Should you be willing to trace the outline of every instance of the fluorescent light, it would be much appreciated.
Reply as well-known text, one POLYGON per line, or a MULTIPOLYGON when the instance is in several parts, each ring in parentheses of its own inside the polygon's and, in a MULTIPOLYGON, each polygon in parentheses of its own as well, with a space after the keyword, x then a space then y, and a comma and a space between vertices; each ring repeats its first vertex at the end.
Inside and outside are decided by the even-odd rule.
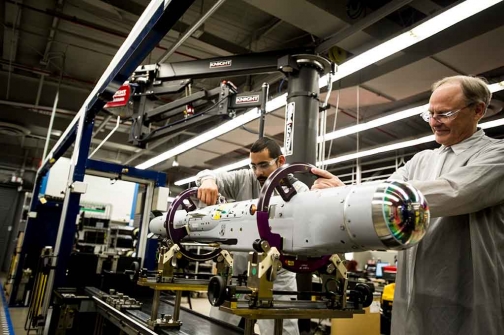
MULTIPOLYGON (((381 126, 387 124, 410 117, 418 115, 424 111, 428 110, 429 104, 423 105, 398 112, 376 119, 363 123, 341 129, 327 134, 323 137, 319 135, 317 143, 319 143, 339 138, 363 131, 381 126)), ((504 81, 494 84, 488 85, 489 90, 493 93, 504 90, 504 81)))
MULTIPOLYGON (((423 40, 443 30, 502 1, 503 0, 466 0, 406 32, 379 45, 351 59, 339 66, 337 72, 332 79, 333 82, 339 80, 364 68, 423 40)), ((324 87, 327 80, 322 81, 322 77, 319 83, 324 87)))
POLYGON ((429 142, 434 141, 434 135, 430 135, 418 139, 406 141, 380 147, 373 149, 362 151, 354 153, 329 159, 322 162, 317 163, 318 166, 323 165, 328 165, 335 164, 364 157, 390 151, 425 143, 429 142))
POLYGON ((467 0, 457 5, 425 22, 412 29, 410 34, 420 39, 424 39, 433 35, 449 27, 474 15, 502 1, 503 0, 467 0))
MULTIPOLYGON (((429 135, 417 139, 405 141, 372 149, 358 152, 329 159, 322 162, 317 162, 317 166, 336 164, 339 163, 369 156, 377 154, 409 147, 434 141, 435 139, 434 135, 429 135)), ((246 159, 217 169, 216 172, 227 171, 247 165, 250 160, 246 159)), ((504 125, 504 118, 487 122, 478 125, 479 128, 486 129, 492 128, 504 125)), ((196 180, 196 176, 175 182, 175 185, 180 186, 196 180)))
MULTIPOLYGON (((174 148, 169 150, 164 153, 152 158, 141 164, 135 167, 139 169, 145 169, 153 166, 174 156, 182 153, 200 145, 214 138, 216 138, 226 133, 250 122, 256 119, 260 116, 260 112, 257 108, 253 108, 245 113, 231 120, 226 122, 215 128, 201 135, 195 137, 174 148)), ((275 110, 284 106, 286 102, 287 94, 284 94, 273 99, 267 103, 266 110, 267 113, 275 110)))
MULTIPOLYGON (((434 135, 429 135, 416 139, 397 143, 380 147, 351 154, 341 156, 329 159, 322 162, 318 162, 316 166, 335 164, 356 159, 399 149, 413 146, 434 141, 435 139, 434 135)), ((486 122, 478 125, 479 128, 486 129, 492 128, 504 125, 504 118, 502 118, 497 120, 486 122)))
POLYGON ((504 81, 502 81, 497 83, 489 85, 488 86, 489 90, 493 93, 499 91, 504 90, 504 81))
POLYGON ((504 125, 504 118, 500 118, 502 119, 492 120, 494 121, 489 121, 479 125, 478 126, 483 129, 487 129, 496 127, 504 125))
POLYGON ((138 169, 145 169, 151 167, 172 157, 180 154, 190 149, 198 146, 212 139, 220 136, 249 122, 257 118, 259 113, 259 109, 255 108, 237 117, 230 121, 224 123, 219 126, 189 140, 180 145, 161 154, 148 160, 140 165, 134 167, 138 169))
POLYGON ((413 116, 418 115, 422 112, 428 109, 428 104, 412 108, 392 114, 367 122, 348 127, 329 133, 325 134, 325 136, 319 136, 317 142, 320 143, 324 141, 327 141, 346 136, 373 128, 374 128, 390 123, 413 116))
MULTIPOLYGON (((243 167, 249 164, 250 163, 250 159, 248 158, 222 167, 221 167, 211 171, 216 172, 225 172, 243 167)), ((174 184, 177 186, 179 186, 187 184, 196 181, 197 177, 196 176, 192 176, 192 177, 177 181, 174 184)))
POLYGON ((266 105, 266 112, 268 113, 285 106, 286 104, 287 98, 287 94, 283 94, 269 101, 266 105))
MULTIPOLYGON (((421 41, 477 13, 504 0, 467 0, 459 4, 410 30, 363 53, 338 66, 338 71, 332 78, 333 82, 341 79, 389 56, 421 41)), ((219 131, 211 131, 196 137, 177 147, 169 150, 137 166, 137 168, 142 169, 148 168, 178 154, 182 153, 210 140, 226 133, 259 117, 258 109, 254 109, 249 112, 256 111, 251 116, 250 120, 237 125, 232 123, 238 118, 227 122, 218 127, 219 131)), ((285 94, 270 101, 266 104, 266 111, 270 112, 284 106, 286 102, 287 95, 285 94)), ((319 84, 320 88, 327 86, 327 76, 320 78, 319 84)))
MULTIPOLYGON (((403 119, 413 116, 418 115, 422 112, 428 109, 428 103, 420 106, 412 108, 392 114, 364 123, 348 127, 327 134, 323 137, 319 135, 318 142, 327 141, 339 138, 370 129, 374 128, 403 119)), ((246 159, 217 169, 214 172, 225 172, 245 166, 250 162, 246 159)), ((484 123, 479 125, 483 129, 499 126, 504 119, 500 119, 498 120, 484 123)), ((488 87, 492 93, 499 91, 504 90, 504 81, 499 83, 489 85, 488 87)), ((175 185, 179 186, 187 184, 196 180, 196 176, 194 176, 175 182, 175 185)), ((390 150, 395 150, 400 148, 394 148, 390 150)), ((284 148, 282 147, 282 152, 284 152, 284 148)))
POLYGON ((337 67, 337 71, 332 78, 333 82, 337 81, 354 73, 389 56, 398 52, 422 40, 416 40, 410 37, 409 32, 406 32, 371 49, 349 60, 337 67))
MULTIPOLYGON (((225 172, 240 168, 246 166, 250 163, 250 160, 251 159, 247 158, 242 160, 222 167, 212 170, 214 172, 225 172)), ((192 177, 177 181, 174 184, 177 186, 179 186, 187 184, 191 182, 196 181, 197 177, 196 176, 192 176, 192 177)), ((282 154, 285 154, 285 148, 281 146, 281 150, 282 154)))
POLYGON ((238 162, 213 170, 216 172, 224 172, 236 169, 247 165, 250 163, 250 159, 248 158, 238 162))

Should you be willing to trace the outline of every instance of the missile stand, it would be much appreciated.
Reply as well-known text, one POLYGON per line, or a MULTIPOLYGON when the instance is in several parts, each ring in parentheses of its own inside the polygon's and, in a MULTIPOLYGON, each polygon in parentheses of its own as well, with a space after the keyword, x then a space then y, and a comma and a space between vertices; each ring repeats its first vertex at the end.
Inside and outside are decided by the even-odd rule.
MULTIPOLYGON (((230 276, 213 276, 208 283, 208 297, 211 304, 218 307, 222 311, 240 316, 246 319, 245 334, 253 334, 253 326, 256 319, 275 319, 275 334, 282 334, 283 319, 304 318, 350 318, 356 313, 363 313, 363 308, 371 304, 373 297, 371 288, 364 284, 358 284, 354 290, 347 291, 347 274, 346 269, 338 254, 319 257, 299 257, 282 253, 282 237, 272 232, 268 222, 268 208, 269 200, 275 188, 286 202, 297 194, 286 176, 295 172, 309 172, 312 166, 307 164, 292 164, 285 168, 278 169, 268 179, 262 190, 257 207, 252 206, 250 210, 257 218, 257 225, 260 237, 252 246, 254 251, 249 253, 246 283, 233 283, 230 276), (299 292, 274 291, 273 283, 278 273, 282 268, 289 271, 307 273, 317 272, 325 278, 325 292, 306 292, 318 298, 314 301, 281 301, 273 299, 276 294, 296 296, 299 292)), ((174 229, 173 224, 176 209, 181 206, 189 213, 195 210, 196 206, 190 197, 196 193, 198 189, 194 188, 181 193, 175 200, 166 217, 166 229, 171 241, 181 242, 187 235, 187 229, 174 229)), ((228 252, 218 249, 203 257, 219 255, 226 260, 226 266, 230 263, 227 259, 228 252)), ((174 243, 171 250, 189 258, 186 250, 174 243)), ((232 243, 232 241, 221 241, 221 243, 232 243)), ((167 257, 172 257, 170 252, 167 257)))

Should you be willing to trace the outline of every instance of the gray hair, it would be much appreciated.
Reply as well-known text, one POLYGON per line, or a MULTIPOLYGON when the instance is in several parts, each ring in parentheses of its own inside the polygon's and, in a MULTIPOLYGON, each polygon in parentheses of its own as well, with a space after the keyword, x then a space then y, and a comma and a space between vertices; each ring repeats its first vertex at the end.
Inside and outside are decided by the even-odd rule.
POLYGON ((485 110, 489 105, 491 100, 492 94, 488 88, 486 79, 481 77, 476 77, 460 75, 455 75, 457 76, 446 77, 436 82, 432 86, 432 91, 436 90, 436 89, 445 84, 457 83, 461 86, 467 105, 471 104, 484 103, 485 105, 485 110))

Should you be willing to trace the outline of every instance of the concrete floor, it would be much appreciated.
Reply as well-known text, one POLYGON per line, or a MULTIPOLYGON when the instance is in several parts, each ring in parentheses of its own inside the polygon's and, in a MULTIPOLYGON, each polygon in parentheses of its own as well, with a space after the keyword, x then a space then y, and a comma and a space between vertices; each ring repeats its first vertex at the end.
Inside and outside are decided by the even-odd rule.
MULTIPOLYGON (((14 330, 14 334, 17 335, 26 334, 28 333, 24 329, 25 322, 28 311, 28 307, 17 307, 13 308, 9 308, 9 310, 14 330)), ((33 330, 31 333, 34 334, 33 330)))
POLYGON ((2 299, 0 299, 0 334, 4 335, 25 334, 24 326, 26 318, 28 311, 28 307, 16 308, 8 308, 4 309, 7 303, 4 299, 4 293, 3 288, 6 280, 6 276, 3 272, 0 276, 1 290, 2 299), (12 330, 14 333, 10 332, 7 322, 7 318, 10 318, 12 325, 12 330))
MULTIPOLYGON (((25 323, 28 311, 28 307, 20 307, 8 308, 8 310, 12 324, 12 328, 15 333, 10 333, 7 326, 6 317, 2 318, 2 314, 4 310, 4 305, 0 298, 0 335, 24 335, 28 333, 24 328, 25 323)), ((209 316, 211 305, 206 297, 201 297, 199 298, 192 298, 191 301, 193 310, 194 310, 204 315, 209 316)), ((182 307, 190 308, 186 297, 182 301, 182 307)), ((5 276, 0 277, 0 281, 3 285, 5 276)), ((35 332, 31 332, 32 334, 35 332)))
MULTIPOLYGON (((203 298, 192 298, 191 301, 193 310, 207 316, 209 316, 211 306, 207 298, 203 298)), ((182 301, 181 306, 186 307, 184 308, 189 308, 189 304, 187 302, 187 298, 183 298, 182 301)))
MULTIPOLYGON (((7 332, 3 332, 2 325, 0 321, 0 334, 3 335, 24 335, 27 333, 24 329, 25 322, 28 311, 28 307, 18 307, 14 308, 9 308, 9 312, 13 327, 14 334, 10 334, 7 332)), ((194 310, 200 313, 208 316, 210 312, 211 305, 206 298, 192 298, 191 301, 193 309, 194 310)), ((189 308, 189 304, 187 303, 187 299, 183 299, 182 306, 188 308, 189 308)), ((4 328, 7 330, 7 327, 4 328)))

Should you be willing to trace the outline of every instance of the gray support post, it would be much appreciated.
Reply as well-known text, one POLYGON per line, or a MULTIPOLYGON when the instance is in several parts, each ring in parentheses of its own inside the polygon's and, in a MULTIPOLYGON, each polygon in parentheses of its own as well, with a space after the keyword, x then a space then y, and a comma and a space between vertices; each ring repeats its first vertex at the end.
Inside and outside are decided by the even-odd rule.
POLYGON ((244 335, 254 335, 254 328, 255 320, 253 319, 245 318, 245 324, 244 335))
POLYGON ((151 317, 150 321, 154 323, 152 324, 155 325, 158 317, 158 313, 160 298, 160 291, 158 290, 154 290, 153 301, 151 309, 151 317))
POLYGON ((274 322, 274 335, 282 335, 283 331, 283 319, 275 319, 274 322))
POLYGON ((150 212, 151 214, 152 205, 154 190, 154 182, 150 181, 146 186, 146 190, 142 215, 142 219, 140 227, 140 232, 138 240, 138 248, 137 257, 141 257, 141 261, 140 268, 143 268, 144 261, 147 241, 147 236, 149 232, 150 212))
POLYGON ((180 314, 180 310, 182 298, 182 292, 183 291, 179 290, 177 292, 176 290, 176 295, 174 303, 174 310, 172 318, 175 321, 179 321, 180 314))
MULTIPOLYGON (((294 58, 299 69, 289 74, 289 80, 286 110, 286 123, 284 144, 286 153, 287 163, 303 162, 316 165, 317 155, 318 122, 319 108, 319 94, 320 90, 319 83, 320 75, 331 71, 332 64, 321 57, 310 55, 298 55, 294 58)), ((298 291, 312 291, 312 278, 311 274, 297 274, 296 278, 298 291)), ((311 328, 310 319, 298 319, 300 332, 304 331, 309 332, 311 328)), ((310 187, 314 180, 309 174, 299 174, 295 177, 310 187)), ((298 300, 311 300, 311 294, 302 293, 298 295, 298 300)))
MULTIPOLYGON (((316 165, 317 149, 317 124, 319 109, 319 102, 318 100, 320 75, 316 68, 307 66, 301 66, 300 70, 291 74, 289 78, 287 105, 287 109, 291 108, 293 115, 291 154, 287 153, 287 163, 302 162, 316 165)), ((295 176, 309 186, 314 182, 310 176, 304 175, 295 176)), ((284 143, 285 147, 288 144, 284 143)))

